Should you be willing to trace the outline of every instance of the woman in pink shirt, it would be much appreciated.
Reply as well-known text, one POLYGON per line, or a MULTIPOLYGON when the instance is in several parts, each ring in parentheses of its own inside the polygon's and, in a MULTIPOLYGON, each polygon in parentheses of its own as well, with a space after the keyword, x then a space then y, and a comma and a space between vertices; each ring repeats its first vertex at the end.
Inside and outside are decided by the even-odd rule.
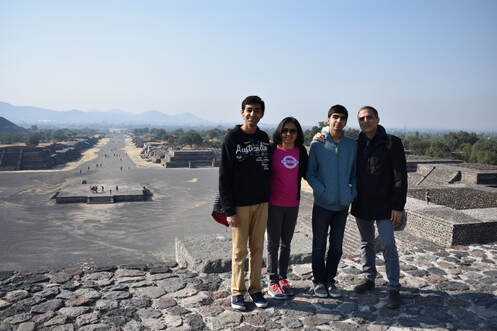
POLYGON ((271 147, 272 160, 270 181, 271 187, 267 228, 268 252, 267 270, 270 282, 268 294, 276 299, 285 299, 294 294, 287 280, 287 275, 290 253, 290 246, 297 220, 300 198, 301 179, 305 177, 308 157, 307 151, 304 145, 304 137, 302 129, 298 121, 292 117, 286 117, 279 124, 273 135, 273 143, 271 147))

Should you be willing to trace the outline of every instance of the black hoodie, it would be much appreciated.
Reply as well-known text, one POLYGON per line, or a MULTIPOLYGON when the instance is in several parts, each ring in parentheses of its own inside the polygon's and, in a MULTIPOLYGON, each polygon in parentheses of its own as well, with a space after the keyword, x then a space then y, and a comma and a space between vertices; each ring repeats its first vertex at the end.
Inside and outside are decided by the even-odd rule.
POLYGON ((269 139, 266 133, 258 128, 254 134, 248 134, 242 131, 239 124, 227 133, 222 146, 221 164, 219 170, 219 190, 223 209, 228 217, 236 214, 235 206, 245 206, 257 204, 269 201, 270 191, 270 161, 269 139))

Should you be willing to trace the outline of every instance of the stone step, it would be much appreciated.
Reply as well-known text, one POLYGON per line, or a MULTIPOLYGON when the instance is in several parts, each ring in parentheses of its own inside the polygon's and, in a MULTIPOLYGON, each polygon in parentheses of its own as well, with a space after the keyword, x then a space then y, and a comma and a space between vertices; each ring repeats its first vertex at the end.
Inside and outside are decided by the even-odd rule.
MULTIPOLYGON (((177 264, 196 272, 209 273, 219 273, 231 271, 231 256, 232 252, 231 229, 227 231, 219 234, 199 235, 175 239, 175 251, 177 264)), ((311 262, 312 242, 304 233, 295 232, 292 240, 291 249, 290 264, 302 264, 311 262)), ((263 266, 265 266, 267 254, 267 242, 265 239, 265 244, 263 256, 263 266)))

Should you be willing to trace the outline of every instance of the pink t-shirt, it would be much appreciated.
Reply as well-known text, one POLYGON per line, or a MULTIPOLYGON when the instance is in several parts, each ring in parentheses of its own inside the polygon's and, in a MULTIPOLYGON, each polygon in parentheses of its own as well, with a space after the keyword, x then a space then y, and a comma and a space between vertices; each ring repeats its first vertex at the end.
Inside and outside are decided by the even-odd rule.
POLYGON ((297 199, 298 187, 299 155, 299 150, 296 146, 293 150, 285 150, 278 145, 273 154, 272 158, 271 175, 270 179, 271 183, 271 194, 269 203, 272 205, 284 207, 294 207, 299 206, 299 200, 297 199))

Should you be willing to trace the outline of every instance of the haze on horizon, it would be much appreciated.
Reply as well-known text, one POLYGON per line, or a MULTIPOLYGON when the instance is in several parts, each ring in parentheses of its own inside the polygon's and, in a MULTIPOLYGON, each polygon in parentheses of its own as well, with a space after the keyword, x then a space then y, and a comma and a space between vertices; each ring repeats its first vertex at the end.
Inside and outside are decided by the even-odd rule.
MULTIPOLYGON (((249 94, 259 94, 266 102, 267 111, 262 123, 278 123, 284 116, 295 115, 303 125, 313 125, 326 119, 327 109, 334 104, 344 104, 354 116, 361 105, 371 105, 379 109, 381 121, 386 127, 467 130, 496 130, 497 119, 497 0, 445 1, 361 1, 345 2, 253 1, 249 3, 224 1, 195 1, 185 2, 163 1, 128 2, 0 1, 0 100, 18 106, 32 106, 58 110, 105 110, 118 109, 137 113, 156 110, 169 114, 190 112, 211 122, 240 122, 240 101, 249 94)), ((349 120, 349 126, 358 127, 353 116, 349 120)))

